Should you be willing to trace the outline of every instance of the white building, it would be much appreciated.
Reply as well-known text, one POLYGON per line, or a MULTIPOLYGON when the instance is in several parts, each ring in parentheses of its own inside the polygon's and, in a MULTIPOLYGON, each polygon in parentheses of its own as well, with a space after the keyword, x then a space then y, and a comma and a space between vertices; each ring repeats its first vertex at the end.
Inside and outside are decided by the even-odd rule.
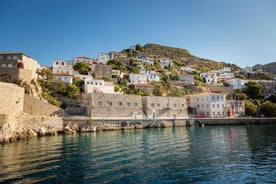
POLYGON ((234 88, 232 89, 240 89, 244 87, 244 81, 242 79, 238 78, 233 78, 228 80, 228 84, 234 88))
POLYGON ((144 74, 129 74, 129 84, 136 84, 147 83, 147 76, 144 74))
POLYGON ((189 72, 196 71, 196 69, 191 67, 192 66, 182 66, 179 70, 181 73, 187 71, 185 72, 189 72))
POLYGON ((253 73, 253 67, 245 67, 244 69, 243 67, 243 72, 244 74, 253 73))
POLYGON ((75 79, 77 77, 83 80, 89 80, 93 79, 93 76, 91 75, 84 75, 78 74, 74 74, 75 79))
POLYGON ((113 82, 103 81, 105 80, 99 79, 85 79, 84 82, 84 92, 87 93, 114 93, 114 87, 113 82))
POLYGON ((154 70, 142 70, 138 73, 146 75, 149 82, 159 82, 160 81, 160 77, 158 76, 154 70))
POLYGON ((135 57, 134 58, 134 59, 142 62, 146 64, 153 65, 154 65, 154 59, 148 57, 144 57, 140 55, 139 55, 135 57))
POLYGON ((73 74, 73 62, 69 61, 59 60, 54 60, 53 63, 53 73, 56 74, 63 74, 61 73, 71 75, 73 74))
POLYGON ((201 93, 203 94, 190 95, 190 107, 194 108, 195 110, 195 115, 198 117, 208 117, 210 118, 221 117, 219 118, 227 116, 226 109, 226 96, 225 94, 211 93, 201 93))
POLYGON ((73 82, 73 76, 69 74, 61 73, 57 73, 55 74, 54 75, 54 79, 58 81, 60 81, 66 84, 72 84, 73 82))
POLYGON ((226 72, 231 72, 231 67, 222 67, 224 68, 220 69, 220 72, 223 72, 221 73, 226 72))
POLYGON ((104 53, 98 53, 98 60, 99 64, 105 64, 110 60, 109 55, 110 54, 104 53))
POLYGON ((208 72, 206 73, 201 73, 200 76, 202 76, 205 80, 207 84, 216 83, 217 83, 217 74, 215 73, 208 72))
POLYGON ((161 58, 160 60, 161 66, 162 68, 172 66, 170 67, 174 66, 174 63, 170 60, 166 58, 161 58))
POLYGON ((220 79, 230 79, 235 77, 234 74, 235 73, 223 73, 221 74, 220 75, 220 79))

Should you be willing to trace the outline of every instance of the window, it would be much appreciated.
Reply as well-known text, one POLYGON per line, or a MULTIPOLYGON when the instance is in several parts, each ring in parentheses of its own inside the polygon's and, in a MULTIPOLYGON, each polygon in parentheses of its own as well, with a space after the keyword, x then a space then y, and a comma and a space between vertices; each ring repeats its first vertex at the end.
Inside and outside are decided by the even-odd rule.
POLYGON ((215 108, 215 104, 212 104, 212 107, 215 108))
POLYGON ((221 107, 220 106, 220 104, 217 104, 217 108, 221 107))
POLYGON ((202 108, 204 108, 204 104, 202 104, 202 108))
POLYGON ((138 103, 136 101, 134 104, 134 107, 137 107, 138 105, 138 103))
POLYGON ((197 105, 197 108, 199 108, 199 105, 197 105))
POLYGON ((11 60, 11 56, 7 56, 7 60, 11 60))
POLYGON ((131 105, 131 103, 129 102, 127 102, 127 106, 130 107, 131 105))
POLYGON ((16 56, 12 56, 12 60, 17 60, 18 57, 16 56))
POLYGON ((224 104, 222 104, 223 109, 224 108, 224 104))
POLYGON ((62 65, 64 65, 64 62, 62 62, 62 65))
POLYGON ((0 60, 3 60, 3 56, 0 56, 0 60))
POLYGON ((177 107, 177 104, 174 104, 174 107, 177 107))
POLYGON ((58 65, 58 62, 56 62, 56 65, 58 65))
POLYGON ((99 106, 103 106, 103 101, 99 101, 98 105, 99 103, 99 106))
POLYGON ((113 102, 109 102, 109 106, 112 106, 113 104, 113 102))
POLYGON ((3 68, 6 68, 6 64, 1 64, 2 69, 3 68))
POLYGON ((209 104, 205 105, 208 107, 206 108, 209 108, 209 104))
POLYGON ((123 102, 118 102, 118 105, 121 106, 123 105, 123 102))

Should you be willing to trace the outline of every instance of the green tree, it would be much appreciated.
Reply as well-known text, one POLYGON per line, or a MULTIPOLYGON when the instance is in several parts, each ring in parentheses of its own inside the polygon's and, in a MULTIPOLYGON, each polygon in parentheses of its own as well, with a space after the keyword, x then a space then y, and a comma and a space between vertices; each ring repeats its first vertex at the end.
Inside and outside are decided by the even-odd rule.
POLYGON ((245 114, 248 116, 255 116, 257 112, 258 108, 255 104, 248 100, 245 100, 245 114))
POLYGON ((262 113, 267 116, 271 117, 275 117, 276 115, 276 104, 271 102, 271 101, 268 100, 266 101, 261 104, 261 108, 260 109, 261 113, 262 113))
POLYGON ((74 70, 79 72, 79 73, 84 75, 88 75, 88 72, 91 70, 88 64, 83 62, 80 62, 76 63, 73 67, 74 70))
POLYGON ((126 64, 122 62, 117 59, 111 59, 113 60, 109 60, 107 63, 107 65, 113 66, 112 67, 112 69, 116 70, 120 70, 122 72, 126 72, 127 70, 126 64))
POLYGON ((245 79, 247 78, 243 75, 238 73, 236 73, 234 75, 236 78, 245 79))
POLYGON ((70 98, 75 99, 79 97, 80 95, 80 90, 75 84, 71 84, 67 86, 65 93, 66 96, 70 98))
POLYGON ((144 47, 139 44, 138 43, 135 47, 135 48, 137 51, 144 52, 145 51, 144 47))
POLYGON ((39 69, 35 72, 37 73, 39 77, 38 78, 42 80, 52 81, 53 79, 53 74, 52 70, 51 70, 48 68, 41 68, 43 69, 39 69))
POLYGON ((245 91, 247 95, 248 96, 252 99, 260 99, 264 97, 263 92, 261 85, 255 82, 250 82, 246 84, 245 83, 246 88, 245 91))
POLYGON ((160 60, 155 60, 154 63, 155 68, 157 69, 161 69, 161 64, 160 60))
POLYGON ((84 80, 82 80, 82 79, 78 77, 74 77, 73 80, 73 84, 74 84, 79 88, 80 92, 81 92, 85 91, 83 90, 84 80))

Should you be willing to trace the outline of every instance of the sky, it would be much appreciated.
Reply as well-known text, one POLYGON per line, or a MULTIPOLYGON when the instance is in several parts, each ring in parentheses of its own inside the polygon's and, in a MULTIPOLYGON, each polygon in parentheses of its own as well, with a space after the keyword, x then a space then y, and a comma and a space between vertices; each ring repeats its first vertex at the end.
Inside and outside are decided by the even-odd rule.
POLYGON ((252 66, 256 64, 266 64, 276 61, 276 0, 141 0, 137 1, 125 0, 0 0, 0 52, 22 52, 38 61, 43 66, 51 66, 53 61, 57 59, 70 60, 77 56, 86 56, 92 58, 97 58, 99 52, 119 51, 138 44, 144 45, 150 43, 186 49, 193 55, 203 58, 235 64, 241 67, 252 66))

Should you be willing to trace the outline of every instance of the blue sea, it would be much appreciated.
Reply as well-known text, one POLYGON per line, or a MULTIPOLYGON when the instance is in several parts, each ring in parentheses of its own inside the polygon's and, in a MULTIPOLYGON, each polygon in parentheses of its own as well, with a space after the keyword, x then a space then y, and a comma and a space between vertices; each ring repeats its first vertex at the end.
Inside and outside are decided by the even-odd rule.
POLYGON ((214 126, 165 128, 113 131, 67 135, 49 136, 18 141, 8 144, 0 144, 0 183, 119 183, 205 183, 276 183, 276 125, 241 125, 239 126, 214 126))

